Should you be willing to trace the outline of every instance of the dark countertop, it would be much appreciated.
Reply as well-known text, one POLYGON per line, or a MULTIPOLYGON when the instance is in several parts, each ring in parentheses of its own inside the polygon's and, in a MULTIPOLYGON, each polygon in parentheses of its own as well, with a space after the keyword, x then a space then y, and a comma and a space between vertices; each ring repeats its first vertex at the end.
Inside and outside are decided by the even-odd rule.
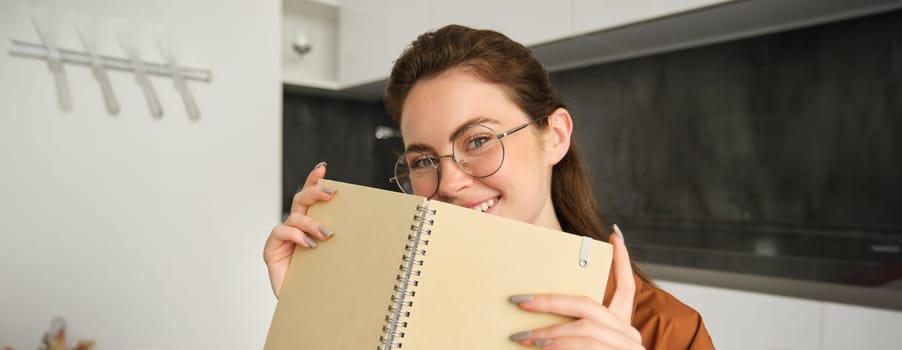
POLYGON ((902 229, 895 227, 829 226, 725 222, 694 222, 667 220, 625 221, 620 225, 626 233, 631 256, 643 266, 647 266, 650 276, 660 279, 818 300, 902 310, 902 229))
POLYGON ((874 287, 892 284, 902 278, 902 228, 830 227, 803 225, 721 222, 683 222, 660 220, 640 222, 624 222, 619 226, 628 228, 628 238, 633 256, 638 260, 652 263, 816 281, 874 287))

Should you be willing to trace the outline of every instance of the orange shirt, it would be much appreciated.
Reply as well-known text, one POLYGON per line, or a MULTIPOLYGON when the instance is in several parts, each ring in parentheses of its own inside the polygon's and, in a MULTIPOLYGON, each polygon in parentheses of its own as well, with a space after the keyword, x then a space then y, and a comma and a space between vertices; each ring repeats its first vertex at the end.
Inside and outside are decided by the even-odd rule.
MULTIPOLYGON (((657 349, 675 350, 680 349, 715 349, 712 340, 706 329, 701 316, 697 311, 684 304, 670 294, 643 280, 634 274, 636 288, 631 325, 641 332, 643 346, 648 350, 657 349)), ((615 288, 607 288, 604 304, 608 304, 615 288)), ((610 278, 608 286, 615 286, 614 279, 610 278)))

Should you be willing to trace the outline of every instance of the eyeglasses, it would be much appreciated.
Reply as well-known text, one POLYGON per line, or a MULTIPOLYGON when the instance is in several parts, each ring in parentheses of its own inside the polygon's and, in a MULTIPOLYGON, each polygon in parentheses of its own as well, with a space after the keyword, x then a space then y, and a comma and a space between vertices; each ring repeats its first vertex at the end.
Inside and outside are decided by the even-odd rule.
POLYGON ((395 176, 388 181, 396 183, 402 192, 430 197, 437 193, 441 175, 439 164, 441 159, 447 157, 451 158, 464 173, 476 178, 484 178, 495 174, 501 167, 504 161, 505 151, 504 145, 501 139, 527 127, 546 118, 544 117, 523 124, 498 134, 491 128, 482 124, 467 125, 452 141, 452 153, 440 156, 419 151, 407 151, 398 158, 395 165, 395 176))

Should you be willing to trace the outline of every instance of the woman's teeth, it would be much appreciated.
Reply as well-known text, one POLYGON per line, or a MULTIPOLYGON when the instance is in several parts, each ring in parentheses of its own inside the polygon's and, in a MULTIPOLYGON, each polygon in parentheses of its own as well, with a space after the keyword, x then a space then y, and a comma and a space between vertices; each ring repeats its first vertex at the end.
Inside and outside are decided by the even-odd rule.
POLYGON ((488 210, 490 208, 496 203, 494 199, 492 199, 487 201, 473 207, 471 208, 480 212, 484 212, 488 210))

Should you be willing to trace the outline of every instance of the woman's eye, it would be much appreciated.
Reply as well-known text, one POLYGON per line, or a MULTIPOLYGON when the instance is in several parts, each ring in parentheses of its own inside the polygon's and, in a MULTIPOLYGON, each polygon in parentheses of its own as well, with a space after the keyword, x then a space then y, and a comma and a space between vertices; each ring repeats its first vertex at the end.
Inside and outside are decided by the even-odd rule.
POLYGON ((431 168, 435 162, 436 161, 432 158, 425 157, 421 158, 418 158, 409 163, 412 169, 416 169, 431 168))
POLYGON ((470 150, 474 149, 478 149, 482 147, 491 140, 489 136, 476 136, 471 138, 470 138, 466 144, 466 149, 470 150))

